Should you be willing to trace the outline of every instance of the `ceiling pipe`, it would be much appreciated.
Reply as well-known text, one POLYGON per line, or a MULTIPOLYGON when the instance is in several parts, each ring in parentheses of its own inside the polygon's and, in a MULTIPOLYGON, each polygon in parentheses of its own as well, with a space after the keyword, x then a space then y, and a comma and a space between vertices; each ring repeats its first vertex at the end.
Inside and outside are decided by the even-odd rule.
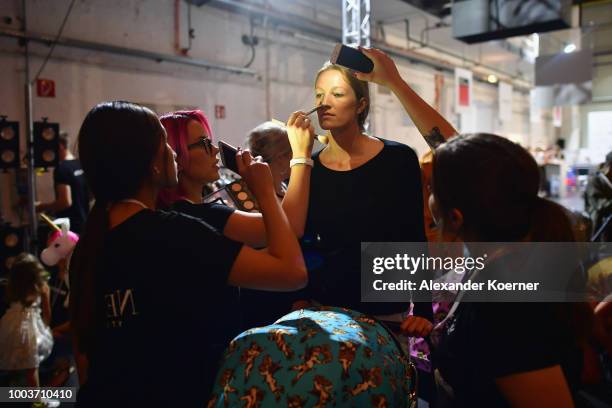
MULTIPOLYGON (((268 7, 263 7, 235 0, 210 0, 205 5, 231 12, 251 16, 256 16, 260 18, 267 17, 269 24, 287 27, 321 38, 325 38, 334 42, 341 42, 342 35, 340 30, 305 18, 294 14, 282 13, 268 7)), ((378 48, 391 55, 415 63, 427 65, 435 69, 454 73, 454 64, 444 61, 418 53, 412 52, 408 49, 401 47, 397 47, 372 38, 372 46, 378 48)), ((532 87, 528 81, 520 79, 516 76, 470 59, 466 59, 461 55, 455 54, 429 44, 424 44, 428 48, 464 62, 468 62, 475 67, 490 71, 486 73, 477 73, 484 77, 480 79, 477 75, 473 78, 480 82, 491 85, 485 80, 484 75, 492 73, 501 79, 512 81, 516 90, 529 91, 532 87)), ((420 40, 411 37, 407 39, 420 45, 420 40)))
MULTIPOLYGON (((135 49, 68 38, 63 37, 57 41, 57 45, 72 48, 76 48, 94 51, 105 52, 113 54, 146 59, 158 62, 168 62, 191 66, 243 75, 254 76, 258 75, 257 71, 241 67, 215 63, 204 60, 175 55, 170 55, 135 49)), ((55 38, 47 35, 8 29, 4 28, 0 30, 0 36, 35 42, 47 45, 53 44, 55 38)))

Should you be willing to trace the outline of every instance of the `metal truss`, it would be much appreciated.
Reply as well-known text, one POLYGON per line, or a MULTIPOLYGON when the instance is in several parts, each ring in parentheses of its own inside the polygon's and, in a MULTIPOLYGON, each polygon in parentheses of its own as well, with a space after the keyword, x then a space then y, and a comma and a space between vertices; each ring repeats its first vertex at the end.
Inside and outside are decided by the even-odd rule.
POLYGON ((371 43, 370 38, 370 0, 342 0, 342 42, 347 45, 356 47, 361 46, 370 47, 371 43))

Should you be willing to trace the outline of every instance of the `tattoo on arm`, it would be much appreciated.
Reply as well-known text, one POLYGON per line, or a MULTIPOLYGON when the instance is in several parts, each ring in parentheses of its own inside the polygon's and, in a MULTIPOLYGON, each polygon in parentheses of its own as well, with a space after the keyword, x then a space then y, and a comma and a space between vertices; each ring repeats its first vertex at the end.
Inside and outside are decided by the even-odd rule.
POLYGON ((440 145, 444 143, 445 143, 445 139, 441 133, 438 127, 433 127, 433 128, 429 134, 424 135, 425 140, 432 150, 436 148, 440 145))

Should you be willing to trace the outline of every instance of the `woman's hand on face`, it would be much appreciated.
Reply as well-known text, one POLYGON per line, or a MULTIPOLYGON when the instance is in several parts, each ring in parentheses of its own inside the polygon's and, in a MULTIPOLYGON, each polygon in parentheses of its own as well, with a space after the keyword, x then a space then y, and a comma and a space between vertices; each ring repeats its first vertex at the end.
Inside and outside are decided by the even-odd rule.
POLYGON ((355 77, 360 80, 372 82, 381 85, 389 87, 401 79, 401 77, 395 63, 389 56, 379 49, 360 47, 360 50, 369 58, 373 61, 374 65, 372 72, 368 73, 355 72, 355 77))
POLYGON ((313 126, 310 119, 301 111, 297 111, 290 116, 287 122, 287 132, 292 151, 293 158, 311 158, 312 150, 315 135, 313 126))
POLYGON ((401 324, 401 329, 403 334, 410 336, 425 337, 430 334, 433 328, 433 324, 428 320, 424 318, 416 316, 408 316, 401 324))
POLYGON ((239 173, 246 183, 250 191, 259 199, 268 194, 274 194, 274 189, 272 176, 268 164, 260 160, 253 159, 253 158, 249 151, 238 150, 236 157, 237 165, 239 173))

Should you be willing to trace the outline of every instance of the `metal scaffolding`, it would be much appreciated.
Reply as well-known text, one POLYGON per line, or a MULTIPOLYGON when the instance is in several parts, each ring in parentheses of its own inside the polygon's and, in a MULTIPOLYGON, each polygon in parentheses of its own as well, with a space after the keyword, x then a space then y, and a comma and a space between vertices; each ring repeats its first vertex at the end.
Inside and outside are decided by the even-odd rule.
POLYGON ((370 0, 342 0, 342 42, 347 45, 355 47, 360 46, 370 47, 371 44, 370 39, 370 0))
MULTIPOLYGON (((342 43, 354 47, 362 46, 367 47, 371 47, 370 12, 370 0, 342 0, 342 43)), ((373 132, 374 128, 371 118, 364 123, 365 132, 373 132)), ((370 104, 372 101, 372 97, 374 97, 374 93, 370 93, 370 104)))

